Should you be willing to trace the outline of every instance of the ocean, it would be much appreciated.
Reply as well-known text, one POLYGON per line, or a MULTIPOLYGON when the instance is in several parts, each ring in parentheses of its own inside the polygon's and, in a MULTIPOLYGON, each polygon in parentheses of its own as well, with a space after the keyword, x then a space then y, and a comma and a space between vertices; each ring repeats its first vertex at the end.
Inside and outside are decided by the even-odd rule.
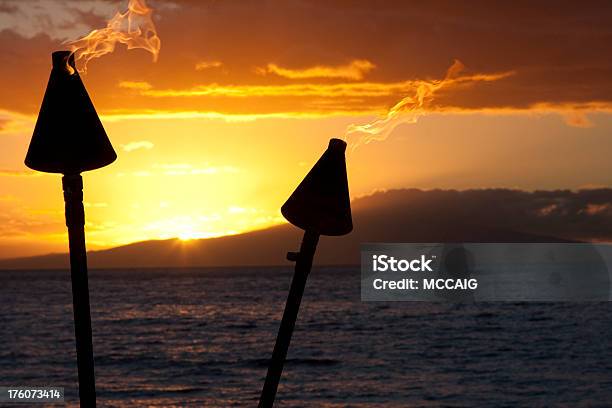
MULTIPOLYGON (((492 303, 360 302, 360 273, 358 268, 318 268, 311 273, 277 397, 277 407, 415 407, 462 406, 503 407, 572 406, 612 406, 612 305, 607 302, 575 303, 492 303)), ((98 403, 99 407, 256 407, 292 275, 291 267, 268 268, 227 268, 102 270, 89 271, 98 403)), ((68 406, 78 406, 76 364, 69 271, 0 271, 0 386, 64 386, 68 406)))

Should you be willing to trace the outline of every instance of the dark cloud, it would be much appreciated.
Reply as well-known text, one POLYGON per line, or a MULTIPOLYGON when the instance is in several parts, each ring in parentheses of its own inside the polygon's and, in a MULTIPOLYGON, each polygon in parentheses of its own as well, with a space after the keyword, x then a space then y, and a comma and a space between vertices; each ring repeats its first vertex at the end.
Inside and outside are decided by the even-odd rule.
POLYGON ((8 1, 4 1, 0 2, 0 13, 6 13, 8 14, 17 12, 18 8, 14 2, 8 1))
MULTIPOLYGON (((353 204, 354 211, 360 218, 354 224, 373 225, 382 232, 397 229, 400 236, 423 240, 429 238, 439 241, 469 241, 475 236, 480 240, 494 242, 509 236, 508 232, 529 234, 557 239, 597 241, 612 241, 612 189, 602 188, 576 191, 565 190, 543 191, 528 191, 504 189, 459 190, 431 190, 427 191, 415 189, 393 190, 358 199, 353 204)), ((367 238, 376 240, 375 232, 370 231, 367 238)))
MULTIPOLYGON (((537 104, 568 104, 596 102, 612 103, 612 55, 609 51, 612 40, 612 3, 605 1, 575 2, 504 2, 473 1, 468 4, 451 1, 413 2, 339 1, 294 1, 227 2, 217 1, 174 1, 172 8, 161 2, 149 2, 157 9, 155 18, 162 45, 159 62, 153 65, 149 55, 142 51, 125 51, 120 45, 115 53, 92 62, 86 81, 100 109, 213 109, 244 112, 254 105, 268 112, 288 110, 293 102, 281 99, 262 103, 217 100, 209 97, 166 99, 135 96, 116 86, 121 81, 147 81, 156 89, 189 89, 197 85, 216 83, 238 85, 245 84, 332 83, 340 81, 332 78, 300 79, 258 75, 255 69, 273 63, 286 68, 299 70, 317 65, 342 66, 356 59, 368 60, 377 66, 364 76, 367 81, 385 83, 416 79, 441 78, 455 57, 462 61, 472 73, 514 72, 515 74, 498 81, 478 83, 466 88, 449 88, 437 99, 437 105, 471 109, 492 108, 527 108, 537 104), (195 65, 204 59, 223 62, 224 70, 196 70, 195 65)), ((34 110, 49 68, 49 51, 63 47, 58 42, 42 35, 26 40, 6 31, 0 33, 0 74, 3 84, 0 94, 6 109, 34 110), (25 83, 41 85, 16 92, 11 81, 17 74, 25 83)), ((363 105, 388 106, 397 101, 397 94, 387 98, 366 101, 363 105)), ((100 24, 99 17, 85 13, 82 18, 86 24, 100 24)), ((309 103, 295 103, 299 109, 308 109, 309 103)))

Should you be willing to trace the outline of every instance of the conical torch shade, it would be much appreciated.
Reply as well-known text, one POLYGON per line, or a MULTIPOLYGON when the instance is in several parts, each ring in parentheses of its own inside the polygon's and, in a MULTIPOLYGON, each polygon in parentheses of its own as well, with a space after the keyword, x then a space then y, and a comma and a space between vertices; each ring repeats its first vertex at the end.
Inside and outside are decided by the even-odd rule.
POLYGON ((91 100, 76 69, 73 55, 68 51, 59 51, 52 54, 53 67, 27 154, 25 163, 29 168, 44 172, 70 174, 74 174, 103 167, 113 162, 117 156, 108 138, 91 100))
POLYGON ((294 225, 304 230, 311 231, 323 235, 340 236, 348 233, 353 229, 348 186, 345 157, 346 143, 339 139, 331 139, 328 148, 285 203, 281 209, 283 216, 294 225))

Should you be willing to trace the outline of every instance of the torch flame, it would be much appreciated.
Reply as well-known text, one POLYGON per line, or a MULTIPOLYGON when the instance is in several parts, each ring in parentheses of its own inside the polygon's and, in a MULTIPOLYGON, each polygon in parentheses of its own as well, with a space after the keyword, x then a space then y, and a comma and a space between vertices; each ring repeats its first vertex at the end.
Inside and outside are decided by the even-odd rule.
MULTIPOLYGON (((145 0, 129 0, 128 10, 123 13, 117 12, 114 17, 109 20, 105 28, 93 30, 87 35, 79 39, 65 42, 75 56, 76 63, 82 61, 80 72, 86 72, 87 64, 91 59, 113 52, 117 42, 127 45, 127 49, 141 48, 149 51, 153 56, 153 61, 157 60, 160 48, 160 42, 152 17, 153 10, 147 6, 145 0)), ((71 67, 68 67, 69 71, 73 71, 71 67)))
POLYGON ((361 145, 375 141, 382 141, 386 139, 397 126, 403 123, 415 123, 419 117, 425 114, 425 107, 432 98, 435 92, 451 83, 455 81, 459 73, 464 69, 464 65, 460 61, 455 60, 442 80, 420 81, 415 82, 416 91, 414 95, 406 96, 392 107, 385 116, 367 124, 361 125, 357 125, 353 124, 349 125, 345 133, 345 140, 354 135, 360 135, 359 139, 352 143, 352 151, 361 145))

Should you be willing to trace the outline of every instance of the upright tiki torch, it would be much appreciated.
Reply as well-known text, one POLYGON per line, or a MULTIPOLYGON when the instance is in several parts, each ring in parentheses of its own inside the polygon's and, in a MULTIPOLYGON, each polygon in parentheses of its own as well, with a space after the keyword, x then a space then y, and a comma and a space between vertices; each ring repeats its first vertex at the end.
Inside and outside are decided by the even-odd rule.
POLYGON ((259 403, 259 408, 272 408, 297 317, 302 297, 320 235, 338 236, 347 234, 353 229, 348 187, 345 158, 346 143, 339 139, 331 139, 328 148, 282 207, 281 212, 288 221, 305 231, 299 252, 288 252, 287 259, 296 263, 294 274, 281 323, 259 403))
POLYGON ((81 172, 103 167, 113 162, 117 157, 75 66, 74 57, 69 51, 59 51, 52 54, 52 68, 50 77, 25 161, 28 167, 38 171, 63 174, 62 183, 64 195, 66 224, 68 228, 72 289, 80 401, 81 407, 95 407, 96 403, 94 367, 86 253, 84 230, 83 185, 81 172))

